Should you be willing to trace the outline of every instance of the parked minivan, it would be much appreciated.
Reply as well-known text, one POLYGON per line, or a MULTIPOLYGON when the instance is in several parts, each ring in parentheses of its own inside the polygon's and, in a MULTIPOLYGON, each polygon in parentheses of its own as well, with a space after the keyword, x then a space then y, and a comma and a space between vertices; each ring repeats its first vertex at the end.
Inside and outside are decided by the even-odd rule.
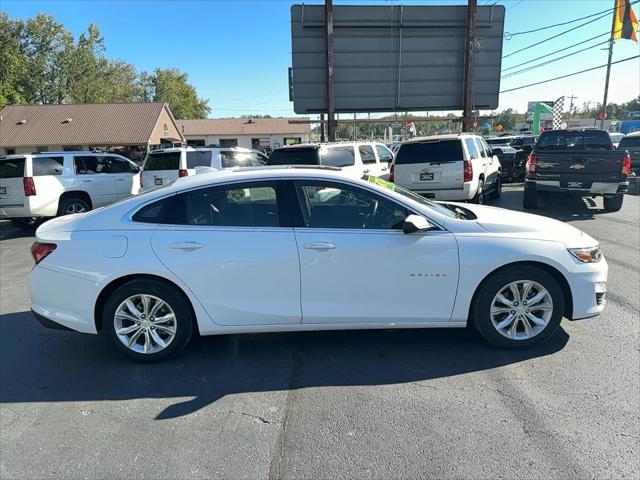
POLYGON ((243 166, 260 166, 266 163, 267 157, 260 152, 242 147, 191 147, 175 147, 153 150, 148 153, 143 164, 143 172, 141 178, 141 189, 145 191, 172 183, 179 178, 196 174, 196 167, 208 167, 218 169, 232 168, 243 166))
POLYGON ((344 172, 360 178, 364 175, 368 175, 376 177, 388 178, 390 164, 393 160, 393 152, 386 146, 380 143, 370 142, 339 142, 337 143, 299 144, 280 148, 273 151, 267 163, 269 165, 317 165, 337 167, 341 168, 344 172))
POLYGON ((439 200, 470 201, 477 203, 484 203, 485 194, 491 192, 491 198, 498 198, 501 194, 502 183, 500 161, 481 136, 469 134, 447 134, 414 139, 401 144, 392 166, 390 180, 403 187, 430 198, 439 200))
POLYGON ((36 219, 82 212, 104 206, 138 193, 140 168, 127 158, 115 154, 81 151, 65 151, 63 152, 43 152, 23 155, 19 154, 0 156, 0 219, 10 219, 15 226, 28 227, 36 219))

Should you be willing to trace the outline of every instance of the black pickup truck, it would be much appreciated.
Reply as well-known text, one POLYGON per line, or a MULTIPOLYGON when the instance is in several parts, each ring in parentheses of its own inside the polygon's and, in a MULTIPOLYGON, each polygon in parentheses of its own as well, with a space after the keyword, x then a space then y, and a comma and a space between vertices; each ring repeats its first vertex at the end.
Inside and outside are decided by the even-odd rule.
POLYGON ((540 192, 557 192, 585 196, 604 196, 604 210, 617 211, 621 209, 625 192, 628 188, 627 178, 630 173, 630 157, 627 151, 614 149, 608 133, 602 130, 590 129, 578 130, 550 130, 542 133, 531 153, 526 165, 524 200, 523 205, 525 209, 537 208, 537 197, 540 192))

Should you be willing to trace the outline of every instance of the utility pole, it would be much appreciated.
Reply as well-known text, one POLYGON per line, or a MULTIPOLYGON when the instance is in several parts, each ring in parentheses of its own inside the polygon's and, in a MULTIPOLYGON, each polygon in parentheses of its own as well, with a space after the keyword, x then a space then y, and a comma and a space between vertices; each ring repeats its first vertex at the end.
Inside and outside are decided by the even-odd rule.
POLYGON ((606 117, 606 110, 607 104, 609 83, 611 66, 612 61, 614 38, 613 39, 615 24, 616 8, 616 1, 614 0, 614 7, 612 15, 612 24, 611 33, 609 41, 608 61, 607 66, 605 83, 604 96, 602 107, 601 117, 600 122, 600 128, 604 130, 605 121, 606 117))
POLYGON ((466 23, 466 49, 464 63, 463 107, 463 114, 462 131, 467 132, 471 131, 473 121, 472 117, 473 103, 473 94, 472 90, 474 73, 475 47, 476 39, 476 24, 477 0, 468 0, 466 23))
POLYGON ((327 121, 328 141, 332 142, 335 141, 335 130, 334 113, 335 109, 334 82, 334 70, 333 29, 333 0, 325 0, 326 43, 327 61, 327 66, 326 70, 327 76, 326 80, 327 84, 326 92, 327 96, 327 121))
POLYGON ((356 113, 354 112, 353 116, 354 120, 353 129, 353 139, 355 142, 357 134, 356 132, 357 128, 356 121, 356 113))
POLYGON ((570 118, 571 118, 574 107, 574 99, 576 99, 580 98, 572 94, 569 98, 570 98, 569 119, 570 118))
POLYGON ((320 114, 320 140, 321 142, 325 142, 325 123, 324 114, 320 114))

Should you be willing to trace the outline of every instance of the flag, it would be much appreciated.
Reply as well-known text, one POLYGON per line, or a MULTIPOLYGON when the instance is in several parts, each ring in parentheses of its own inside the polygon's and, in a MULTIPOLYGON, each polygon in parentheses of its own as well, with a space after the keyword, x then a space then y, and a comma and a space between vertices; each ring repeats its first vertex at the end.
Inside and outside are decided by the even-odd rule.
POLYGON ((614 15, 612 33, 612 38, 615 39, 619 38, 632 40, 638 42, 636 33, 638 29, 638 21, 631 7, 631 0, 615 0, 614 15))
POLYGON ((562 96, 555 101, 553 105, 552 122, 553 126, 552 127, 554 130, 561 129, 563 121, 563 112, 565 96, 562 96))

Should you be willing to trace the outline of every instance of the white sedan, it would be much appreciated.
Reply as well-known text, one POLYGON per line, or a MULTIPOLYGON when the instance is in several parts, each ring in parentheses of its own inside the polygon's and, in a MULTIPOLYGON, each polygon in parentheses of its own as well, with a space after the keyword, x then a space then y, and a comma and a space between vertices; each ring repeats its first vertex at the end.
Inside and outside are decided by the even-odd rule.
POLYGON ((92 212, 62 217, 45 223, 37 231, 32 253, 36 264, 29 278, 33 314, 45 325, 107 336, 116 348, 137 360, 159 360, 180 352, 193 335, 309 330, 464 327, 471 321, 484 338, 500 348, 528 347, 553 335, 563 318, 580 319, 598 315, 604 308, 608 267, 596 240, 569 225, 543 217, 487 206, 433 202, 378 178, 355 179, 330 169, 264 167, 215 172, 184 178, 171 185, 92 212))

